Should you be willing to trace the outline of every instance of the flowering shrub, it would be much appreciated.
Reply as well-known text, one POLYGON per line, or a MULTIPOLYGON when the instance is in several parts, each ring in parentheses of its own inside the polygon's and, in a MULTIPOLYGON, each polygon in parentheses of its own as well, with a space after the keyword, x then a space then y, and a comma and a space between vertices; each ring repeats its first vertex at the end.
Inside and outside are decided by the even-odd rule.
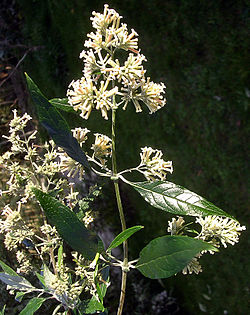
MULTIPOLYGON (((11 144, 10 150, 1 156, 1 167, 8 177, 5 189, 1 192, 3 205, 0 232, 4 234, 4 244, 7 249, 16 253, 18 267, 16 271, 0 261, 3 271, 0 278, 11 292, 16 291, 16 296, 20 301, 27 292, 35 295, 24 309, 21 314, 33 314, 48 299, 54 298, 58 304, 52 314, 68 314, 72 311, 80 314, 107 313, 104 298, 109 284, 109 266, 121 267, 122 277, 120 297, 117 314, 122 314, 125 299, 127 275, 131 268, 137 268, 144 276, 154 279, 167 278, 179 272, 197 274, 202 271, 199 259, 203 254, 216 252, 221 244, 225 247, 229 244, 234 245, 239 239, 239 235, 245 228, 227 213, 196 194, 180 186, 165 180, 173 171, 172 161, 165 161, 160 150, 149 147, 142 148, 140 155, 141 160, 138 166, 118 172, 116 157, 116 111, 127 107, 132 102, 137 112, 141 112, 146 106, 151 114, 163 108, 166 103, 163 93, 165 87, 163 83, 154 83, 147 77, 143 65, 146 60, 138 48, 138 35, 134 30, 128 31, 126 23, 121 23, 121 16, 114 10, 105 5, 103 13, 93 12, 92 23, 95 31, 89 34, 84 46, 89 49, 81 52, 80 57, 84 62, 83 78, 72 81, 67 92, 67 99, 55 99, 48 101, 27 74, 27 83, 41 123, 47 130, 52 140, 42 145, 38 142, 36 130, 29 133, 26 129, 31 118, 27 113, 20 117, 15 109, 13 119, 10 124, 10 134, 6 137, 11 144), (168 222, 167 235, 153 239, 139 254, 139 258, 129 262, 128 251, 128 238, 144 226, 134 226, 127 228, 119 187, 119 181, 123 181, 137 191, 150 204, 154 207, 173 214, 178 217, 168 222), (95 216, 88 202, 92 197, 82 198, 78 183, 84 180, 85 172, 91 171, 100 176, 107 177, 114 185, 118 210, 122 229, 106 249, 101 240, 91 228, 95 216), (86 141, 92 132, 86 128, 77 128, 70 130, 67 121, 61 116, 60 111, 69 111, 86 119, 90 117, 92 110, 100 110, 102 118, 107 119, 111 116, 111 138, 96 132, 94 142, 88 150, 86 141), (24 216, 31 207, 39 211, 42 223, 33 224, 24 216), (139 172, 147 181, 137 182, 130 182, 125 175, 131 172, 139 172), (123 243, 123 260, 121 261, 112 255, 112 250, 123 243), (23 275, 34 272, 40 283, 32 285, 23 275), (127 53, 127 59, 123 62, 116 57, 120 49, 127 53), (194 221, 186 224, 183 215, 194 217, 194 221), (65 249, 65 242, 72 248, 70 255, 65 249)), ((92 196, 97 196, 100 190, 92 189, 92 196)))

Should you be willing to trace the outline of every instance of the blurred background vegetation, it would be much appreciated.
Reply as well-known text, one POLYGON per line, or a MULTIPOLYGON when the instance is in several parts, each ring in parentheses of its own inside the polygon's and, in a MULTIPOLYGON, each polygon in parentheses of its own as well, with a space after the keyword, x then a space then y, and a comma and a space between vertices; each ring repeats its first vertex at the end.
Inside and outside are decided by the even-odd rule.
MULTIPOLYGON (((110 0, 109 5, 121 14, 125 23, 139 33, 139 46, 149 62, 144 65, 153 82, 164 82, 166 86, 167 105, 155 114, 149 116, 147 110, 136 115, 133 105, 118 113, 118 161, 120 169, 138 164, 140 148, 147 145, 163 150, 167 160, 173 160, 175 172, 167 178, 199 194, 236 217, 243 225, 247 225, 250 217, 247 196, 249 185, 248 143, 249 135, 249 105, 250 89, 248 85, 248 53, 249 1, 148 0, 144 1, 134 0, 110 0)), ((0 103, 1 135, 6 132, 12 109, 18 107, 23 111, 33 112, 32 105, 28 100, 23 73, 27 72, 48 98, 65 97, 67 86, 74 79, 80 78, 83 66, 79 58, 86 36, 91 30, 90 16, 92 11, 102 11, 104 2, 95 0, 2 0, 1 15, 0 53, 1 81, 0 103)), ((201 259, 204 271, 201 275, 178 276, 160 282, 143 280, 136 274, 132 275, 130 285, 132 294, 127 299, 127 314, 247 314, 249 310, 249 238, 246 230, 238 244, 213 256, 201 259), (169 306, 165 304, 160 308, 160 303, 155 296, 164 290, 168 293, 169 306), (151 302, 157 304, 160 311, 149 311, 151 302), (142 289, 134 287, 133 281, 141 284, 142 289), (171 309, 171 299, 179 306, 171 309), (144 307, 138 301, 143 298, 144 307)), ((166 234, 168 216, 159 210, 153 209, 128 188, 121 186, 128 218, 128 226, 139 224, 145 225, 144 231, 139 233, 130 243, 132 257, 153 238, 166 234)), ((110 121, 104 122, 98 114, 91 114, 89 122, 68 118, 74 125, 86 126, 94 132, 104 132, 109 135, 110 121)), ((119 232, 119 223, 113 216, 114 206, 108 197, 104 197, 106 224, 115 226, 115 233, 119 232)), ((112 193, 112 187, 105 187, 103 192, 112 193)))

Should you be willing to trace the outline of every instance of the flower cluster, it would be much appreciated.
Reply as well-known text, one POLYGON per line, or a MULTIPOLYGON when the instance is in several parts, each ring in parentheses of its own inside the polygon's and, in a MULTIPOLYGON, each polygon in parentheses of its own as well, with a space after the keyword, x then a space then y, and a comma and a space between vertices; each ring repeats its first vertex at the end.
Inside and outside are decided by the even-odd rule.
POLYGON ((242 231, 247 228, 244 226, 240 226, 239 222, 229 218, 225 218, 216 216, 208 216, 204 217, 200 217, 195 220, 201 225, 202 229, 199 235, 199 238, 205 241, 210 242, 213 244, 219 244, 215 241, 219 241, 226 249, 228 243, 229 244, 233 245, 239 241, 239 236, 242 231))
POLYGON ((112 148, 112 146, 111 139, 107 136, 97 133, 95 135, 95 142, 92 146, 91 149, 94 151, 93 156, 94 157, 98 159, 101 163, 103 165, 105 165, 106 161, 105 157, 107 157, 111 156, 112 148))
POLYGON ((153 181, 157 179, 159 179, 163 181, 166 179, 167 173, 167 172, 172 173, 173 171, 172 161, 164 161, 162 158, 163 153, 159 150, 152 149, 151 147, 145 147, 141 149, 142 152, 140 153, 141 161, 139 168, 140 169, 142 170, 144 175, 148 180, 153 181))
POLYGON ((183 218, 184 217, 178 217, 177 221, 176 218, 172 218, 172 221, 168 221, 168 223, 169 227, 168 227, 167 231, 171 233, 171 235, 180 235, 182 230, 183 230, 184 225, 183 227, 183 225, 185 222, 183 218))
POLYGON ((9 205, 5 206, 3 211, 2 212, 2 216, 3 216, 7 217, 3 220, 0 220, 0 233, 4 233, 4 241, 5 247, 9 250, 17 249, 20 244, 26 240, 32 240, 34 233, 24 222, 21 216, 21 203, 19 202, 17 210, 12 210, 9 205))
POLYGON ((85 41, 85 45, 89 50, 81 52, 80 58, 83 58, 84 66, 84 76, 79 80, 73 80, 69 86, 67 93, 69 103, 76 111, 80 109, 81 115, 84 119, 88 119, 93 108, 100 110, 103 118, 108 120, 108 111, 111 109, 123 104, 123 109, 126 109, 128 103, 132 101, 137 112, 142 112, 141 103, 145 103, 151 113, 154 113, 165 105, 166 101, 163 97, 165 86, 163 83, 158 84, 151 81, 149 77, 145 77, 146 72, 143 67, 142 62, 146 60, 145 56, 139 53, 138 46, 138 34, 132 29, 129 34, 126 24, 120 22, 122 17, 114 10, 105 5, 103 13, 99 13, 93 12, 92 25, 97 31, 87 35, 89 39, 85 41), (121 49, 130 52, 122 65, 119 60, 114 58, 114 54, 117 49, 121 49))
POLYGON ((202 272, 202 268, 198 260, 201 256, 201 254, 196 255, 193 259, 192 257, 192 259, 182 271, 183 274, 185 275, 194 273, 196 274, 200 274, 198 273, 202 272))
MULTIPOLYGON (((239 236, 242 231, 247 228, 244 226, 240 226, 239 222, 229 218, 225 218, 216 216, 207 216, 205 217, 197 217, 195 222, 201 226, 201 230, 200 233, 193 230, 192 231, 198 234, 195 238, 205 241, 218 248, 221 244, 225 247, 227 247, 227 243, 233 245, 239 241, 239 236)), ((171 233, 171 235, 181 235, 186 229, 185 221, 182 217, 178 217, 178 219, 172 218, 172 221, 168 221, 168 227, 167 231, 171 233)), ((201 264, 200 266, 198 259, 208 251, 203 251, 194 257, 182 271, 183 274, 189 274, 193 273, 193 272, 197 274, 202 271, 201 264)), ((209 250, 209 254, 214 254, 214 250, 209 250)))
POLYGON ((116 87, 110 90, 106 90, 109 84, 109 79, 105 82, 101 80, 99 89, 95 86, 93 81, 88 77, 84 78, 84 77, 80 79, 82 80, 72 81, 69 87, 70 88, 67 93, 68 98, 70 103, 77 112, 79 108, 81 112, 80 116, 85 119, 88 119, 91 112, 94 107, 101 110, 102 116, 106 119, 108 119, 107 112, 112 106, 112 96, 118 92, 118 88, 116 87))

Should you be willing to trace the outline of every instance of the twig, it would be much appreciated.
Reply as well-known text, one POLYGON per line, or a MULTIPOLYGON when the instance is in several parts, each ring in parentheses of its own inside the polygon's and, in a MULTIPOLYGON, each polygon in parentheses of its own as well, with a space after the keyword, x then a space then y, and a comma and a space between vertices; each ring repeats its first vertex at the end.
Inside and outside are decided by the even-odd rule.
POLYGON ((34 46, 36 47, 32 47, 27 50, 22 57, 18 62, 14 69, 11 71, 7 78, 3 80, 0 84, 0 87, 11 77, 23 61, 28 54, 29 52, 37 50, 37 49, 41 47, 39 46, 34 46))

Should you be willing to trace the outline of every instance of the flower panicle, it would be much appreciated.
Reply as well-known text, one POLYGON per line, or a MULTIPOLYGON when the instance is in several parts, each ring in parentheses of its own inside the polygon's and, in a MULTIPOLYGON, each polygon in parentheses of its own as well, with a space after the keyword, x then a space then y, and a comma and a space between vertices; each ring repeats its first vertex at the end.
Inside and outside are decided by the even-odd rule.
POLYGON ((200 233, 199 238, 205 241, 212 241, 217 240, 226 248, 228 244, 235 245, 239 240, 239 236, 242 231, 246 230, 246 226, 241 226, 236 220, 229 218, 220 217, 213 215, 215 216, 209 216, 196 218, 196 223, 200 224, 202 229, 200 233))
POLYGON ((138 35, 133 28, 129 34, 126 24, 120 22, 122 17, 113 9, 106 4, 103 13, 93 12, 93 17, 91 17, 92 25, 95 31, 87 34, 88 40, 86 40, 84 46, 88 49, 81 52, 80 57, 84 62, 84 75, 81 79, 72 81, 67 92, 69 104, 73 106, 74 110, 81 111, 80 116, 85 119, 88 119, 93 109, 100 110, 103 118, 108 120, 108 111, 122 104, 125 110, 130 101, 134 104, 136 112, 142 112, 142 103, 147 106, 150 114, 154 113, 160 109, 165 105, 166 100, 163 96, 165 85, 162 83, 155 83, 151 81, 149 77, 145 77, 146 70, 144 68, 142 63, 146 60, 145 56, 141 54, 138 48, 138 35), (127 60, 123 62, 115 58, 115 52, 119 49, 124 50, 128 52, 127 60), (111 87, 108 86, 111 82, 111 87))

